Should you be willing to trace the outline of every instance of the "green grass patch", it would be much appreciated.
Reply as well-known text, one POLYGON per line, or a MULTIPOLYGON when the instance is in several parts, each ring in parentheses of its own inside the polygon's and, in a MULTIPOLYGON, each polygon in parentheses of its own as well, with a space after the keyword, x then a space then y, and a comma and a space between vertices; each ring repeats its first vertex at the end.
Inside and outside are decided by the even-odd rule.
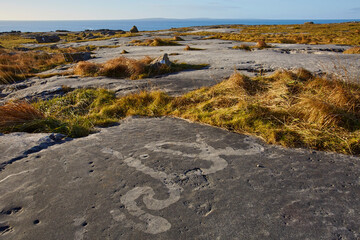
POLYGON ((5 48, 8 49, 12 49, 16 47, 22 47, 22 44, 37 43, 35 39, 30 39, 25 37, 21 34, 2 34, 4 35, 0 35, 0 45, 5 48))
POLYGON ((229 79, 214 86, 202 88, 177 97, 172 97, 162 92, 142 92, 118 98, 111 92, 101 89, 81 89, 73 91, 62 97, 46 101, 39 101, 33 104, 34 108, 40 113, 39 117, 20 124, 6 124, 7 129, 24 129, 17 126, 24 126, 32 131, 40 131, 61 132, 73 137, 79 137, 84 136, 92 132, 95 126, 107 126, 124 118, 131 115, 150 116, 174 116, 216 126, 236 132, 254 135, 271 144, 277 144, 288 147, 301 147, 350 154, 360 154, 360 86, 331 78, 314 76, 309 72, 303 69, 291 71, 278 71, 271 76, 250 78, 235 72, 229 79))

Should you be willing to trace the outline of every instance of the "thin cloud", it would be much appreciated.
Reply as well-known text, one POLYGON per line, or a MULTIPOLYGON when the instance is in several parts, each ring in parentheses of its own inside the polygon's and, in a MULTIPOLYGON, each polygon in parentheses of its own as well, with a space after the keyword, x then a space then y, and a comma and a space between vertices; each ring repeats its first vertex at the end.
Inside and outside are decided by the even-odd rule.
POLYGON ((151 6, 155 6, 159 8, 170 9, 180 9, 178 8, 185 9, 194 9, 203 11, 206 10, 206 11, 211 10, 211 11, 216 10, 222 10, 237 9, 241 9, 241 7, 237 6, 235 6, 223 5, 216 2, 212 2, 206 5, 195 5, 197 4, 192 5, 188 4, 184 5, 169 5, 163 4, 153 5, 151 6))
POLYGON ((351 12, 360 13, 360 7, 358 7, 350 9, 351 12))

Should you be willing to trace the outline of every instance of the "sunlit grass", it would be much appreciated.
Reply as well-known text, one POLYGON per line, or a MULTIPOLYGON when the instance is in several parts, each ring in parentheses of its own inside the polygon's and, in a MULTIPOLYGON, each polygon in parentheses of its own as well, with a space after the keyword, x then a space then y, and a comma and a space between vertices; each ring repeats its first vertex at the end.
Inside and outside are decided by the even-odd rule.
POLYGON ((51 69, 66 62, 62 54, 58 53, 56 54, 52 54, 44 52, 31 51, 27 52, 10 51, 5 49, 0 49, 0 84, 8 84, 13 83, 17 81, 25 79, 28 77, 32 76, 36 73, 51 69))
MULTIPOLYGON (((360 154, 360 86, 328 77, 318 77, 303 69, 291 71, 281 70, 270 76, 249 78, 236 72, 228 79, 214 86, 202 88, 174 98, 162 92, 148 92, 144 91, 119 98, 116 98, 114 93, 101 89, 80 89, 69 93, 65 96, 46 101, 39 101, 33 104, 43 118, 28 121, 37 123, 44 122, 38 129, 64 133, 70 136, 77 137, 85 136, 93 131, 95 126, 108 126, 127 116, 135 115, 148 116, 174 116, 219 127, 233 131, 257 136, 271 144, 277 144, 288 147, 302 147, 348 154, 360 154)), ((9 129, 19 129, 18 122, 11 128, 8 122, 4 131, 9 129)))
POLYGON ((139 60, 123 57, 118 58, 109 60, 106 63, 100 64, 89 62, 80 62, 76 65, 74 69, 74 73, 78 75, 90 77, 91 76, 104 76, 114 78, 129 78, 134 80, 139 79, 170 73, 178 72, 180 71, 194 69, 194 70, 203 68, 207 66, 206 64, 194 65, 182 63, 173 63, 169 66, 164 64, 156 67, 152 66, 151 63, 154 59, 149 57, 145 57, 139 60))
POLYGON ((95 38, 90 39, 84 37, 79 34, 71 32, 65 36, 60 36, 61 38, 62 39, 67 42, 87 42, 98 41, 107 40, 115 38, 120 38, 131 37, 140 36, 140 34, 138 33, 116 33, 115 35, 109 36, 104 35, 99 32, 94 32, 92 33, 95 38))
POLYGON ((342 53, 346 54, 360 54, 360 47, 352 47, 354 48, 347 49, 347 50, 342 53))
POLYGON ((34 39, 25 38, 23 35, 17 34, 2 34, 4 35, 0 35, 0 45, 3 47, 7 49, 12 49, 15 47, 21 47, 23 43, 24 44, 32 43, 36 43, 36 40, 34 39))
POLYGON ((238 33, 212 33, 204 31, 195 33, 186 32, 179 32, 179 35, 196 35, 209 36, 208 39, 217 39, 238 41, 245 42, 256 42, 260 40, 263 40, 268 43, 286 43, 309 44, 332 44, 355 45, 360 45, 360 23, 344 23, 322 24, 308 24, 286 25, 254 25, 256 26, 246 25, 236 26, 233 28, 237 28, 241 31, 238 33))
POLYGON ((176 38, 154 38, 154 39, 136 40, 131 41, 130 44, 134 45, 135 46, 176 46, 181 45, 174 39, 176 38))
POLYGON ((206 49, 195 48, 188 45, 185 45, 187 46, 183 49, 186 51, 201 51, 206 49))

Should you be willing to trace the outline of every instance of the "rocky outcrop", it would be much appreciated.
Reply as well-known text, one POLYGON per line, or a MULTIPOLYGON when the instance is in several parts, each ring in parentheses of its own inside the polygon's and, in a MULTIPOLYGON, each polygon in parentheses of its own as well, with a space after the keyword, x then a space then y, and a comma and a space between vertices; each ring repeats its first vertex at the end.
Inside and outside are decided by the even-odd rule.
POLYGON ((74 62, 85 61, 91 59, 91 53, 89 52, 79 52, 75 53, 63 53, 63 55, 65 59, 66 62, 74 62))
POLYGON ((170 66, 172 64, 171 61, 170 61, 167 53, 164 54, 164 55, 157 58, 150 63, 150 66, 153 68, 158 68, 162 65, 165 65, 170 66))
POLYGON ((173 39, 175 41, 184 41, 184 39, 178 36, 174 36, 173 39))
POLYGON ((109 36, 113 36, 117 33, 114 31, 108 30, 110 31, 104 31, 100 33, 103 35, 109 36))
POLYGON ((60 48, 56 45, 52 45, 51 44, 50 49, 57 49, 60 48))
POLYGON ((137 27, 135 25, 130 29, 130 33, 138 33, 139 32, 137 27))
POLYGON ((29 51, 29 48, 21 47, 14 47, 14 50, 19 51, 29 51))
POLYGON ((10 133, 12 134, 0 135, 0 150, 1 154, 0 167, 0 172, 8 165, 13 163, 24 158, 33 153, 35 153, 54 145, 59 143, 63 143, 65 136, 61 134, 54 134, 42 133, 38 134, 18 133, 10 133))
POLYGON ((59 36, 57 35, 39 35, 35 37, 36 41, 39 43, 50 43, 59 42, 61 40, 59 36))

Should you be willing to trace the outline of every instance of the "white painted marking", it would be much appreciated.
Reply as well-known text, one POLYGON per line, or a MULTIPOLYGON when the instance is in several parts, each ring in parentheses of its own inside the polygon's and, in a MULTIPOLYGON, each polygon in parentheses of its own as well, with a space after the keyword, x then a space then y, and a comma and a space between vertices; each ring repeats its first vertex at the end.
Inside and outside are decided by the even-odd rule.
POLYGON ((14 174, 9 175, 3 179, 1 181, 0 179, 0 183, 1 183, 14 176, 20 175, 26 173, 31 172, 29 171, 34 171, 37 169, 31 169, 33 170, 28 170, 24 171, 14 174))
MULTIPOLYGON (((131 156, 125 159, 121 153, 105 147, 102 152, 107 154, 111 154, 124 161, 128 166, 132 167, 141 172, 148 175, 164 184, 168 189, 169 198, 162 200, 154 199, 155 193, 151 187, 136 187, 129 191, 120 199, 129 213, 131 215, 138 218, 143 223, 136 223, 126 218, 126 215, 122 213, 118 208, 110 212, 116 222, 125 222, 123 226, 132 227, 140 231, 151 234, 157 234, 168 231, 172 225, 165 219, 161 217, 152 215, 138 207, 136 200, 143 196, 143 201, 146 207, 150 210, 161 210, 175 203, 180 199, 180 194, 184 190, 173 181, 174 177, 163 172, 153 170, 142 163, 141 161, 150 158, 148 154, 142 155, 137 158, 131 156)), ((249 144, 250 148, 234 150, 233 148, 228 147, 224 149, 216 149, 209 145, 198 135, 195 143, 177 142, 156 142, 145 145, 148 150, 155 152, 159 152, 189 158, 209 161, 213 164, 207 169, 201 168, 203 175, 211 174, 222 170, 228 166, 227 161, 219 156, 245 156, 259 154, 265 150, 262 146, 253 142, 249 139, 245 137, 244 142, 249 144), (180 151, 165 148, 165 146, 173 146, 186 147, 199 150, 199 153, 190 154, 180 151)))

